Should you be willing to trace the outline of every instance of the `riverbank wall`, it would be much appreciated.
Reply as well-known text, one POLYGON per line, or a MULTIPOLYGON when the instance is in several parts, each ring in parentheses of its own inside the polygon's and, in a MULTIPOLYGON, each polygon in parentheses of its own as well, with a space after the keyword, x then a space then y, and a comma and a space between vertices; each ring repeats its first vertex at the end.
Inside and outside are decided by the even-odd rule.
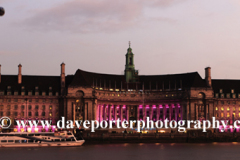
POLYGON ((199 131, 189 131, 186 133, 145 133, 147 134, 139 133, 112 133, 105 131, 101 131, 91 132, 85 131, 76 137, 78 137, 78 138, 82 137, 85 139, 85 143, 90 144, 112 143, 201 143, 222 142, 240 142, 240 133, 222 133, 210 131, 205 132, 199 131))

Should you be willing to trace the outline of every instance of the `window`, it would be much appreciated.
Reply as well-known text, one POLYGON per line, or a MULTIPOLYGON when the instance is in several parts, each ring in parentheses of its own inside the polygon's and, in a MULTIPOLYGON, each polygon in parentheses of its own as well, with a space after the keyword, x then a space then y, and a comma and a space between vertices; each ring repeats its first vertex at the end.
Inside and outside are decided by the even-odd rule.
POLYGON ((14 112, 14 116, 17 117, 18 116, 18 112, 14 112))
POLYGON ((36 85, 35 90, 38 90, 38 86, 37 87, 36 85))
POLYGON ((38 97, 39 94, 38 90, 37 92, 36 90, 35 95, 37 95, 38 97))
POLYGON ((32 99, 29 99, 29 102, 32 102, 32 99))
POLYGON ((14 110, 18 110, 18 105, 15 105, 14 108, 14 110))
POLYGON ((23 117, 24 116, 24 112, 21 112, 21 116, 23 117))
POLYGON ((45 112, 42 112, 42 116, 45 116, 45 112))
POLYGON ((235 117, 235 113, 233 113, 233 117, 235 117))
POLYGON ((222 92, 221 97, 222 98, 224 98, 224 94, 222 92))
POLYGON ((31 110, 32 108, 31 104, 30 106, 29 104, 28 109, 31 110))
POLYGON ((222 111, 221 115, 222 119, 224 117, 224 113, 222 111))
POLYGON ((8 90, 7 95, 11 95, 11 92, 9 91, 8 90))
POLYGON ((52 92, 49 92, 49 96, 52 96, 52 92))
POLYGON ((221 93, 223 93, 223 90, 221 89, 218 91, 221 93))
POLYGON ((221 101, 221 104, 224 105, 224 101, 221 101))
POLYGON ((39 100, 37 99, 35 99, 35 102, 39 102, 39 100))
POLYGON ((35 116, 38 116, 39 115, 38 112, 35 112, 35 116))
POLYGON ((4 95, 4 91, 0 91, 0 95, 4 95))
POLYGON ((52 87, 50 85, 49 90, 52 90, 52 87))
POLYGON ((57 97, 59 95, 57 91, 56 94, 57 97))
POLYGON ((52 110, 52 105, 50 105, 49 108, 49 110, 52 110))
POLYGON ((215 95, 216 98, 219 98, 219 94, 217 92, 215 95))
POLYGON ((44 104, 42 107, 42 108, 44 111, 46 107, 45 106, 44 104))
POLYGON ((46 92, 42 92, 42 96, 45 96, 46 94, 46 92))
POLYGON ((50 111, 49 116, 52 117, 52 113, 50 111))
POLYGON ((21 95, 25 95, 25 92, 23 91, 22 90, 21 95))
POLYGON ((233 111, 236 111, 236 107, 233 107, 233 111))
POLYGON ((6 115, 9 116, 10 116, 10 112, 8 111, 6 115))
POLYGON ((11 106, 9 105, 7 105, 7 110, 10 110, 11 108, 11 106))
POLYGON ((230 107, 227 107, 227 111, 230 111, 230 107))
POLYGON ((218 107, 216 107, 216 111, 218 111, 218 107))
POLYGON ((0 110, 3 110, 3 105, 0 105, 0 110))
POLYGON ((38 110, 39 108, 38 104, 37 106, 36 104, 35 109, 38 110))
POLYGON ((46 102, 46 99, 43 99, 42 102, 46 102))
POLYGON ((221 107, 221 111, 224 111, 224 107, 221 107))
POLYGON ((28 116, 32 116, 32 112, 28 112, 28 116))
POLYGON ((32 91, 28 91, 28 95, 32 95, 32 91))
POLYGON ((231 93, 234 93, 234 89, 231 89, 231 93))
POLYGON ((227 93, 226 97, 227 95, 227 98, 230 98, 230 93, 227 93))
POLYGON ((232 98, 236 98, 236 94, 232 94, 232 98))
POLYGON ((230 113, 228 111, 227 116, 228 117, 230 117, 230 113))
POLYGON ((14 102, 18 102, 18 99, 14 99, 14 102))
POLYGON ((25 108, 24 105, 21 105, 21 109, 23 110, 25 108))
POLYGON ((7 99, 7 102, 11 102, 11 99, 7 99))
POLYGON ((14 95, 18 95, 18 91, 14 91, 14 95))

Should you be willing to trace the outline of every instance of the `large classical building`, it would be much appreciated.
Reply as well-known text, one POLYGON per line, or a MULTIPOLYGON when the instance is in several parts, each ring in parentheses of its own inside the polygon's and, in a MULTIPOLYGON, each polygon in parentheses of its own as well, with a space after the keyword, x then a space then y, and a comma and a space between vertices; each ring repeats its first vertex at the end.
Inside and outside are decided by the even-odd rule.
POLYGON ((51 119, 54 123, 63 116, 70 120, 114 120, 118 119, 123 120, 146 120, 147 117, 154 121, 167 119, 170 120, 197 120, 210 119, 215 116, 219 119, 231 120, 240 118, 240 80, 219 80, 211 79, 211 67, 205 68, 205 76, 204 80, 197 72, 179 74, 157 75, 139 75, 137 70, 135 70, 133 50, 129 47, 127 50, 126 57, 125 71, 124 75, 104 74, 89 72, 78 69, 74 75, 65 75, 65 64, 61 63, 61 71, 60 76, 32 76, 22 75, 22 65, 18 65, 18 75, 0 75, 0 117, 5 116, 10 117, 13 121, 17 119, 30 119, 47 120, 51 119))

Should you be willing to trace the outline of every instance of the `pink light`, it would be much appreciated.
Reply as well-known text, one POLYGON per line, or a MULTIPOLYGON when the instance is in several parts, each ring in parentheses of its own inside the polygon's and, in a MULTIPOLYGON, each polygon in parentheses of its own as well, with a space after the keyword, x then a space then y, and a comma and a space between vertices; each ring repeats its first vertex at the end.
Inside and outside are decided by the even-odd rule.
POLYGON ((162 105, 159 105, 159 108, 163 108, 162 105))
POLYGON ((156 105, 153 105, 153 108, 156 108, 156 105))

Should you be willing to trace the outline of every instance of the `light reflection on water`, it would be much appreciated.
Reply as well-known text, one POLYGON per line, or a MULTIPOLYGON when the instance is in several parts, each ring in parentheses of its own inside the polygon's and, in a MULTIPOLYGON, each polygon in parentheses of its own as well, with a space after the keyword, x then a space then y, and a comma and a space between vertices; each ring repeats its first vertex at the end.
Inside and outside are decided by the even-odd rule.
POLYGON ((173 160, 212 160, 216 159, 220 160, 233 159, 239 159, 240 155, 240 143, 236 142, 228 143, 218 143, 202 143, 196 144, 186 143, 182 144, 176 143, 171 143, 167 144, 163 143, 156 143, 148 144, 144 143, 134 144, 129 143, 119 144, 88 145, 84 144, 83 146, 79 147, 61 147, 39 148, 0 148, 0 159, 3 160, 7 159, 10 160, 14 159, 19 160, 49 160, 47 159, 56 160, 89 160, 131 160, 143 160, 150 159, 173 160))

